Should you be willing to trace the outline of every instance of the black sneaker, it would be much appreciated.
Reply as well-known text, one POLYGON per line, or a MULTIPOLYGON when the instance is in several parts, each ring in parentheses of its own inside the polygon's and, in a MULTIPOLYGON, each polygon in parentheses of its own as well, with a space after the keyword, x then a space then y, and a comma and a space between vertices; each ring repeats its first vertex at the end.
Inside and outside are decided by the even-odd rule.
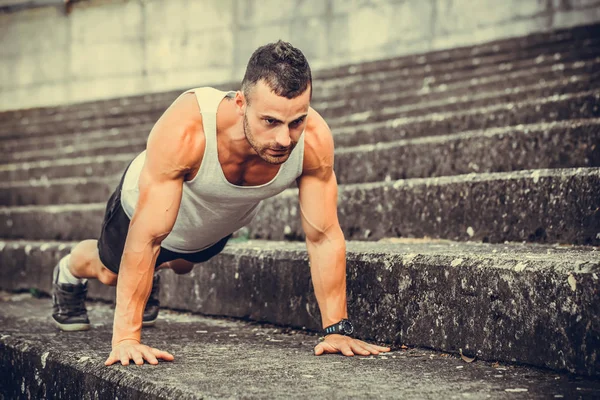
POLYGON ((54 267, 53 276, 52 294, 53 308, 52 318, 56 325, 63 331, 81 331, 90 329, 90 323, 87 314, 85 303, 87 292, 87 283, 75 285, 71 284, 58 282, 59 268, 59 263, 54 267))
POLYGON ((143 327, 153 326, 157 319, 160 307, 159 292, 160 294, 160 276, 158 273, 154 275, 153 280, 152 289, 143 314, 143 327))

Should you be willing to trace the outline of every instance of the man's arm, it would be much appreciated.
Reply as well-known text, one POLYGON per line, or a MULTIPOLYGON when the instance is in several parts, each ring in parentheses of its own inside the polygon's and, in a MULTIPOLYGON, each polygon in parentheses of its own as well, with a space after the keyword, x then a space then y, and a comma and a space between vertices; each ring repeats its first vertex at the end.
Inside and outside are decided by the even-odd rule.
MULTIPOLYGON (((302 224, 305 235, 310 264, 312 281, 320 310, 323 328, 338 322, 344 318, 348 318, 346 294, 346 252, 345 239, 338 220, 337 209, 338 186, 333 168, 334 154, 333 138, 329 129, 320 116, 314 112, 313 121, 305 132, 305 153, 303 173, 298 179, 300 208, 302 224)), ((315 354, 343 352, 347 356, 358 354, 364 355, 376 354, 380 351, 389 351, 389 348, 376 346, 338 334, 326 335, 325 341, 315 346, 315 354)))
POLYGON ((198 153, 196 149, 202 148, 200 142, 204 140, 198 133, 196 124, 187 122, 185 117, 174 112, 167 112, 156 124, 148 139, 146 159, 139 178, 139 197, 126 240, 117 282, 117 291, 112 344, 113 350, 105 364, 110 365, 118 361, 127 366, 132 358, 136 364, 143 364, 144 359, 153 364, 158 363, 156 357, 170 360, 174 357, 168 353, 140 344, 143 311, 151 289, 155 263, 160 251, 160 243, 171 231, 175 223, 180 206, 183 182, 186 175, 197 162, 198 153))

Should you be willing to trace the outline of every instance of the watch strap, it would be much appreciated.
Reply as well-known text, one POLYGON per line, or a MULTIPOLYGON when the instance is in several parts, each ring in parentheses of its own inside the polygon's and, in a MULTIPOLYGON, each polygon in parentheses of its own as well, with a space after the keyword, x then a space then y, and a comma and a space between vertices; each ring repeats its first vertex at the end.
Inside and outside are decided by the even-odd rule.
POLYGON ((347 333, 349 332, 341 332, 343 323, 346 321, 350 322, 346 317, 338 322, 331 325, 325 328, 324 327, 323 333, 324 335, 335 334, 340 334, 347 335, 345 334, 350 334, 353 332, 347 333))

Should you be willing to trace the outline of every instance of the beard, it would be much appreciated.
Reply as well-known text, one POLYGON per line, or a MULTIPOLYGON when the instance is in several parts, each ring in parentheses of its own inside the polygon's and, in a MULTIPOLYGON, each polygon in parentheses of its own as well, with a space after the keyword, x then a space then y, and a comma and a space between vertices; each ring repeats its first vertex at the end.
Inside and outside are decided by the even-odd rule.
POLYGON ((243 126, 244 134, 250 146, 254 149, 261 159, 270 164, 277 165, 284 163, 289 157, 297 142, 292 140, 287 148, 283 148, 275 142, 268 144, 260 144, 255 138, 248 122, 247 115, 244 113, 243 126), (281 151, 280 155, 273 155, 268 153, 267 150, 281 151))

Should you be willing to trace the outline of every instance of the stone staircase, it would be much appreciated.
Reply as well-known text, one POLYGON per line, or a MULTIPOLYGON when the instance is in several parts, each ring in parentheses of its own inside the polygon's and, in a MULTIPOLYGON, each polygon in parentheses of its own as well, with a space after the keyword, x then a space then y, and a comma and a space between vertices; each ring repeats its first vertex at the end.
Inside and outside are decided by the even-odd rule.
MULTIPOLYGON (((471 355, 483 360, 523 363, 597 378, 600 374, 600 252, 600 52, 600 24, 443 51, 335 68, 315 73, 313 107, 325 117, 333 132, 336 145, 335 171, 340 185, 338 215, 348 243, 348 310, 362 339, 471 355)), ((0 172, 0 289, 11 291, 35 289, 49 294, 51 268, 79 240, 98 237, 105 204, 126 165, 143 148, 152 125, 183 90, 49 108, 0 112, 0 144, 3 156, 0 172)), ((310 279, 295 189, 268 200, 248 230, 251 241, 233 241, 222 254, 183 277, 164 271, 161 302, 165 307, 208 315, 230 317, 307 330, 320 329, 319 312, 310 279)), ((109 301, 114 298, 114 289, 92 283, 89 297, 109 301)), ((0 352, 10 346, 0 338, 0 352)), ((220 88, 237 88, 235 83, 220 88)))

